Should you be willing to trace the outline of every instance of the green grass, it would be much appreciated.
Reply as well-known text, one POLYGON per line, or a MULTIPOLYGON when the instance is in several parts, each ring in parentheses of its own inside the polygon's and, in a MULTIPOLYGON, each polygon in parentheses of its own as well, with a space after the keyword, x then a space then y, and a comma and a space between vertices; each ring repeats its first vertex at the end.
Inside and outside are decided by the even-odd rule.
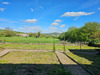
POLYGON ((49 52, 12 52, 8 54, 7 55, 0 59, 0 63, 4 63, 2 64, 7 63, 19 64, 23 63, 32 64, 59 64, 59 63, 56 57, 55 53, 49 52))
POLYGON ((24 74, 29 75, 35 74, 38 75, 64 75, 65 72, 67 75, 71 75, 71 73, 69 71, 63 70, 59 62, 58 61, 57 57, 56 57, 55 53, 51 52, 10 52, 10 53, 0 59, 0 75, 16 75, 14 74, 19 75, 26 75, 24 74))
MULTIPOLYGON (((4 44, 0 45, 1 48, 10 49, 18 49, 29 50, 33 49, 31 50, 53 50, 53 45, 40 45, 26 44, 4 44)), ((96 47, 82 46, 82 52, 83 50, 86 51, 96 51, 93 49, 96 49, 96 47)), ((70 50, 68 49, 73 50, 80 50, 80 46, 72 46, 68 45, 70 46, 66 46, 66 51, 70 50)), ((55 48, 55 50, 64 50, 64 46, 62 45, 56 45, 55 48)))
POLYGON ((65 53, 67 54, 76 61, 81 64, 89 70, 96 75, 99 75, 100 73, 100 56, 92 55, 83 54, 81 53, 82 54, 78 53, 65 53))
MULTIPOLYGON (((6 39, 4 40, 8 43, 53 43, 53 39, 51 38, 41 38, 29 37, 25 38, 27 37, 0 37, 0 42, 2 42, 2 40, 6 39)), ((59 39, 55 39, 55 43, 59 43, 61 41, 59 39)))

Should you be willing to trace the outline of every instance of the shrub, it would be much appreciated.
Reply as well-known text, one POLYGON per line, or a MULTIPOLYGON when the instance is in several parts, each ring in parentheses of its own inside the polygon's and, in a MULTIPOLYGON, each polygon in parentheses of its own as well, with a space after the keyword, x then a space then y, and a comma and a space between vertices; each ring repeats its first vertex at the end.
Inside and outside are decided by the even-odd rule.
POLYGON ((98 39, 93 39, 89 40, 88 46, 95 46, 96 44, 97 42, 98 44, 98 39))
POLYGON ((12 31, 7 31, 9 30, 5 31, 5 37, 11 37, 15 35, 16 34, 12 31))

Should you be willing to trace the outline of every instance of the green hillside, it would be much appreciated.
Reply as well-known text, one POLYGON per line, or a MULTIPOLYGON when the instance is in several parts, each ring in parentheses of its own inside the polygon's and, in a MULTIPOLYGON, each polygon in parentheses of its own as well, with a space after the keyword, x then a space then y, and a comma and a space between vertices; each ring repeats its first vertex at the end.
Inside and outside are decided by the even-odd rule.
MULTIPOLYGON (((5 32, 7 30, 0 29, 0 32, 5 32)), ((22 33, 24 32, 13 31, 16 33, 22 33)))

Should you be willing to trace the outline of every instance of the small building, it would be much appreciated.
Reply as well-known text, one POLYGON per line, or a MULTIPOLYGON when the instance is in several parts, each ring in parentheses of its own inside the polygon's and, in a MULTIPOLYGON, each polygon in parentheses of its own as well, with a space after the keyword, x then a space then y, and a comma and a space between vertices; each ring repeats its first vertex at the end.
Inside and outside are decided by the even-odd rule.
POLYGON ((29 34, 17 34, 17 36, 25 37, 29 37, 29 34))

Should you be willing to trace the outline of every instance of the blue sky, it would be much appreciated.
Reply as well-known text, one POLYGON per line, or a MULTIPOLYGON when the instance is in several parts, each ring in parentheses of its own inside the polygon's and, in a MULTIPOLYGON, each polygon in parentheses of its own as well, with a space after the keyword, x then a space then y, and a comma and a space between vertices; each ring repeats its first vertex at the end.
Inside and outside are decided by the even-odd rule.
POLYGON ((90 21, 91 22, 95 21, 96 22, 100 22, 100 0, 0 0, 0 29, 4 29, 5 27, 9 27, 13 29, 13 30, 25 32, 36 32, 41 31, 43 33, 57 32, 60 31, 58 30, 67 31, 70 26, 82 27, 84 24, 85 23, 90 21))

